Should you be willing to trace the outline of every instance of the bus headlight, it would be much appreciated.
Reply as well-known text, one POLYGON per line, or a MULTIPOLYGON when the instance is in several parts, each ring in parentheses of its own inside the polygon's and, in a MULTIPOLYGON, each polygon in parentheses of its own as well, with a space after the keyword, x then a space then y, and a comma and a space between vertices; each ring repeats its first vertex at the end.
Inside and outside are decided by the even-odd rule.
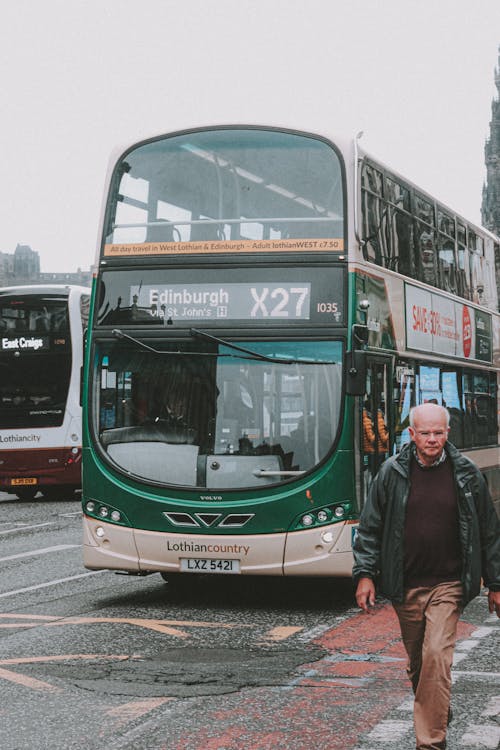
POLYGON ((130 526, 130 523, 124 512, 108 504, 102 504, 93 500, 83 501, 83 508, 84 512, 95 519, 101 519, 105 520, 109 523, 113 523, 123 526, 130 526))
MULTIPOLYGON (((312 509, 304 514, 295 518, 291 528, 297 530, 305 528, 310 528, 322 526, 343 521, 351 517, 351 506, 350 501, 346 500, 317 509, 312 509)), ((332 540, 326 539, 327 544, 332 540)))

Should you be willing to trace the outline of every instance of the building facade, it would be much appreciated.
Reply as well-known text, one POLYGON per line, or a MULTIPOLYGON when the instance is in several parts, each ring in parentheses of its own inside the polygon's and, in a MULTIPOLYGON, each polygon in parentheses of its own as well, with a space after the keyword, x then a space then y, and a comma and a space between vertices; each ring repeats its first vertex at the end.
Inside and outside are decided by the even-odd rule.
POLYGON ((92 270, 84 271, 79 268, 76 272, 64 273, 44 273, 40 271, 40 262, 39 253, 27 245, 18 244, 14 253, 0 252, 0 287, 34 284, 72 284, 86 286, 91 286, 92 270))
POLYGON ((497 96, 492 103, 492 113, 490 125, 490 134, 485 145, 486 183, 483 188, 482 207, 482 224, 488 229, 500 236, 500 47, 499 49, 498 66, 495 71, 495 82, 497 90, 497 96))

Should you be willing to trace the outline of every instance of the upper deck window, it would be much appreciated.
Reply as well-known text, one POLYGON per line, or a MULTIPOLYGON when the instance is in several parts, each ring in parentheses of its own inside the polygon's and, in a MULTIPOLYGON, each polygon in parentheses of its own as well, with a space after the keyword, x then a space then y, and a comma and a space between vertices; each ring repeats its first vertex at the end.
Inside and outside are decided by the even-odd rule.
POLYGON ((361 160, 359 167, 360 185, 360 203, 361 249, 364 259, 377 265, 413 278, 468 300, 497 309, 500 273, 495 279, 494 270, 496 266, 493 243, 482 230, 472 228, 456 214, 442 206, 429 195, 425 195, 409 182, 405 182, 387 169, 366 157, 361 160))
POLYGON ((344 238, 344 195, 342 169, 339 157, 330 144, 314 137, 271 130, 233 128, 201 131, 168 137, 141 145, 126 154, 116 168, 108 208, 104 252, 105 256, 186 254, 216 252, 342 251, 344 238))
POLYGON ((35 295, 25 296, 5 293, 0 296, 0 333, 7 335, 14 335, 25 332, 58 333, 69 333, 68 307, 67 300, 35 295))

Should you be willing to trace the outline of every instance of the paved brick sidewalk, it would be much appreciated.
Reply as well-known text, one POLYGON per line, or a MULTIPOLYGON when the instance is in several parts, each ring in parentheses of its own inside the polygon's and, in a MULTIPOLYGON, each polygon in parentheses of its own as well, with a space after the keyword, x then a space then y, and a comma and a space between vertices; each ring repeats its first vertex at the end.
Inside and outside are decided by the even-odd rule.
MULTIPOLYGON (((355 613, 310 642, 325 649, 326 655, 318 661, 302 665, 288 683, 280 686, 251 688, 225 698, 224 709, 217 710, 211 700, 205 706, 191 705, 190 725, 199 727, 162 743, 163 750, 383 750, 413 750, 412 697, 405 671, 406 661, 396 618, 391 607, 386 604, 378 607, 372 616, 355 613)), ((459 750, 496 750, 500 741, 500 677, 498 664, 500 621, 489 616, 484 596, 475 606, 473 621, 461 620, 454 669, 453 703, 456 717, 449 731, 449 747, 459 750)))

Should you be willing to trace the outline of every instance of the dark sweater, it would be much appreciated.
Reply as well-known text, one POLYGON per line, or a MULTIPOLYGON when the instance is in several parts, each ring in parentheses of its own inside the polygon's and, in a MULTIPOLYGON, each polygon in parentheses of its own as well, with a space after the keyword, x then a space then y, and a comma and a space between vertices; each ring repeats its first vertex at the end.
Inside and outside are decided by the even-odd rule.
POLYGON ((435 467, 424 468, 412 457, 410 471, 410 491, 406 512, 404 540, 404 584, 406 589, 424 586, 433 586, 448 581, 460 580, 461 574, 462 560, 459 536, 457 500, 451 461, 447 460, 435 467))

